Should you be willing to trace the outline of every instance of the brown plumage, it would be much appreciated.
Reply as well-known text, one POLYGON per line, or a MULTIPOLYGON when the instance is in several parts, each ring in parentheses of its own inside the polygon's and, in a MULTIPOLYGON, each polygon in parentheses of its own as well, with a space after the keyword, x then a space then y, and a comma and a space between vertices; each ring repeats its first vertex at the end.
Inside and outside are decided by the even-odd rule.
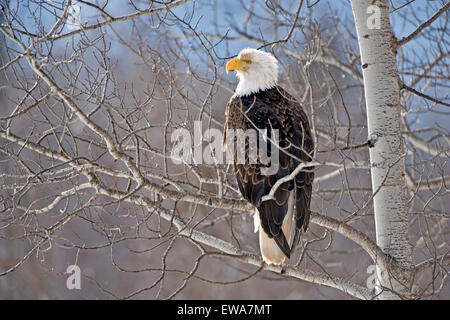
MULTIPOLYGON (((280 185, 274 195, 274 200, 260 201, 264 196, 268 194, 276 181, 290 174, 303 161, 311 161, 314 144, 307 116, 298 102, 288 93, 279 86, 273 87, 243 96, 233 96, 226 107, 226 120, 224 136, 224 147, 227 148, 227 129, 258 129, 259 134, 267 129, 268 154, 269 158, 273 147, 270 143, 272 129, 279 129, 279 167, 275 174, 264 175, 261 170, 271 164, 262 164, 259 158, 256 163, 251 163, 252 148, 257 146, 249 145, 249 140, 245 139, 245 163, 237 163, 239 149, 235 144, 234 151, 234 168, 239 189, 243 197, 251 203, 258 209, 260 221, 260 245, 263 256, 267 262, 279 264, 284 261, 285 255, 288 259, 301 231, 307 229, 309 221, 309 212, 314 175, 313 168, 309 167, 302 170, 292 179, 280 185), (272 238, 276 244, 275 248, 268 242, 272 238), (290 229, 295 220, 295 230, 290 229), (276 246, 284 253, 280 253, 276 246)), ((257 139, 258 145, 262 140, 257 139)))

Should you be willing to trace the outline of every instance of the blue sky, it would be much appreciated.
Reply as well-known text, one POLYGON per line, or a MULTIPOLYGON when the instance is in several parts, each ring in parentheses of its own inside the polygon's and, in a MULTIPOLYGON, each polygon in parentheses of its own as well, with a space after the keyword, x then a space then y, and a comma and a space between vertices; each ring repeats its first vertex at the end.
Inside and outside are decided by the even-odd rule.
MULTIPOLYGON (((236 0, 195 0, 173 10, 178 17, 183 17, 186 13, 190 14, 194 12, 192 19, 198 27, 198 32, 208 34, 217 31, 221 35, 238 36, 232 27, 242 28, 242 22, 248 14, 241 7, 240 1, 236 0)), ((445 2, 441 0, 415 0, 408 6, 400 8, 410 0, 392 0, 391 2, 397 10, 392 9, 391 19, 394 33, 399 39, 411 33, 417 26, 417 20, 425 21, 445 2)), ((349 1, 341 0, 321 0, 311 9, 306 8, 305 4, 315 2, 305 0, 301 15, 305 17, 309 14, 323 28, 333 30, 337 27, 344 33, 345 25, 350 26, 350 30, 354 30, 352 10, 349 1)), ((402 49, 406 57, 414 62, 421 61, 425 55, 431 56, 436 53, 435 44, 423 37, 419 37, 410 42, 402 49)), ((35 4, 25 1, 19 1, 21 8, 20 14, 31 31, 37 31, 34 23, 25 7, 28 2, 31 12, 40 12, 45 23, 44 28, 48 31, 54 21, 52 14, 41 9, 35 4)), ((222 42, 216 49, 223 57, 235 54, 242 48, 248 46, 255 47, 260 45, 249 41, 240 40, 234 41, 222 42)), ((420 117, 420 122, 413 125, 419 127, 432 125, 436 121, 444 127, 449 120, 449 115, 445 114, 447 107, 441 106, 435 109, 445 113, 438 116, 429 113, 425 116, 420 117)), ((105 10, 114 16, 123 15, 134 11, 127 1, 117 0, 111 0, 105 10)), ((262 34, 269 41, 274 40, 275 35, 271 26, 257 25, 249 23, 248 32, 258 35, 262 34)), ((99 18, 94 9, 80 3, 82 23, 93 23, 99 18)), ((256 14, 271 18, 260 6, 264 6, 264 1, 257 1, 252 11, 256 14)), ((297 1, 282 1, 283 7, 290 12, 295 12, 297 5, 297 1)), ((114 24, 115 30, 129 30, 129 25, 125 22, 114 24)), ((421 99, 414 99, 418 107, 423 107, 427 101, 421 99)), ((435 94, 436 86, 431 85, 427 92, 430 96, 435 94)), ((278 37, 284 37, 288 27, 279 29, 278 37)), ((181 34, 180 29, 174 26, 170 26, 171 32, 181 34)), ((441 25, 443 19, 434 22, 433 26, 441 25)), ((124 50, 119 46, 113 46, 112 50, 124 50)), ((440 93, 449 88, 437 88, 440 93)), ((10 5, 14 7, 17 1, 10 1, 10 5)), ((45 0, 50 4, 57 2, 54 0, 45 0)), ((421 81, 416 87, 419 88, 425 82, 421 81)), ((242 0, 244 4, 249 4, 250 0, 242 0)), ((302 36, 298 30, 294 36, 302 36)), ((409 80, 405 75, 404 79, 407 84, 409 80)), ((148 2, 143 0, 142 8, 148 2)), ((66 27, 64 32, 70 30, 66 27)), ((98 0, 101 4, 104 0, 98 0)), ((447 43, 450 37, 447 35, 447 43)), ((443 49, 448 51, 449 47, 443 49)), ((408 118, 413 119, 414 115, 408 118)))

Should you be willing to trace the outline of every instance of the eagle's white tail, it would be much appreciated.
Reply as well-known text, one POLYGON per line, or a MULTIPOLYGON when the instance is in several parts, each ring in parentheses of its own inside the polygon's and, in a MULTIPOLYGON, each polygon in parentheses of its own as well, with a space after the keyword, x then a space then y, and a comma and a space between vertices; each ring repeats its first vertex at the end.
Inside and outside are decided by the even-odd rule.
MULTIPOLYGON (((259 227, 259 236, 260 250, 264 260, 266 263, 279 265, 283 263, 286 257, 276 243, 274 239, 269 238, 263 229, 261 225, 259 227)), ((295 196, 293 190, 289 197, 288 204, 288 208, 287 213, 283 221, 282 230, 290 246, 293 232, 292 227, 293 226, 294 214, 293 215, 294 208, 295 196)))

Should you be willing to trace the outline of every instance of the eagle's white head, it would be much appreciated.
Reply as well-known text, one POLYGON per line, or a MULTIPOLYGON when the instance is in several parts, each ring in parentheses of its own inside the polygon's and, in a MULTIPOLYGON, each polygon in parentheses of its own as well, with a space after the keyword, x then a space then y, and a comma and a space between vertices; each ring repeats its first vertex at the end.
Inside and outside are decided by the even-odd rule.
POLYGON ((235 70, 240 80, 235 92, 236 96, 244 96, 271 88, 277 84, 278 76, 278 60, 271 54, 260 50, 249 48, 245 48, 239 53, 237 58, 229 61, 226 66, 226 71, 235 70))

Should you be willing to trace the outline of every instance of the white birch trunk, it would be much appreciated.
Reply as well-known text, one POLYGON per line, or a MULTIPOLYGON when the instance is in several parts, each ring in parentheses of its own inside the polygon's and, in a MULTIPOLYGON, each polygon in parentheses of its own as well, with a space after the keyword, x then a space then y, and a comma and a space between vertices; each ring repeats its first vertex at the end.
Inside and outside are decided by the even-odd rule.
MULTIPOLYGON (((398 80, 395 49, 393 43, 394 37, 390 23, 387 0, 351 0, 357 32, 362 64, 366 105, 367 111, 369 139, 376 139, 375 145, 370 148, 370 156, 372 187, 374 194, 374 210, 376 230, 376 240, 378 245, 384 252, 392 257, 406 271, 401 273, 401 281, 396 281, 390 272, 377 266, 380 284, 379 290, 381 299, 392 299, 400 297, 395 292, 403 295, 408 293, 409 271, 412 261, 411 247, 408 241, 408 222, 406 202, 406 189, 404 153, 401 130, 400 88, 398 80)), ((399 279, 399 273, 394 277, 399 279)))

